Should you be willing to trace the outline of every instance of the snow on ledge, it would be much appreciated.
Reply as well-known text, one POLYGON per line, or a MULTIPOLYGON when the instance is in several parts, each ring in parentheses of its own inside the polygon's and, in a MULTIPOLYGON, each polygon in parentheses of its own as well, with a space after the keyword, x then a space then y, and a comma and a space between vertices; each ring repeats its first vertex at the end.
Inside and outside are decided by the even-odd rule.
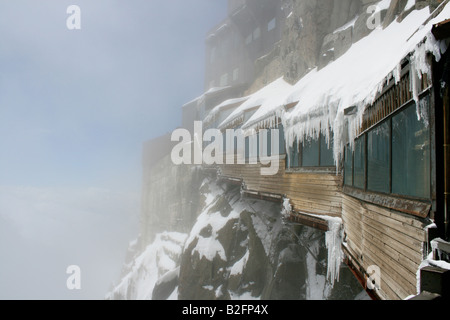
POLYGON ((433 252, 431 252, 427 257, 427 258, 423 260, 421 264, 420 264, 416 273, 416 286, 417 294, 420 294, 421 280, 421 276, 420 278, 421 273, 421 269, 430 266, 441 268, 443 269, 450 270, 450 263, 446 262, 447 261, 434 260, 433 257, 433 252))
POLYGON ((326 247, 328 251, 327 264, 327 278, 331 285, 332 288, 337 280, 339 283, 340 267, 342 262, 344 258, 344 253, 342 249, 343 243, 343 222, 341 218, 337 217, 307 213, 301 213, 304 215, 318 218, 327 221, 328 225, 328 230, 325 234, 325 241, 326 247))

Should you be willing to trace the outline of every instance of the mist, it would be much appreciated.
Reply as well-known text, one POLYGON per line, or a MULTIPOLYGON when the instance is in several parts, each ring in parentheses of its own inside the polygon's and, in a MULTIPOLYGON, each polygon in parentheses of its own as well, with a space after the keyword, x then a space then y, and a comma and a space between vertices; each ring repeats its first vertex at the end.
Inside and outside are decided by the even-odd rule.
POLYGON ((0 76, 0 227, 0 299, 101 299, 119 276, 128 244, 138 236, 142 171, 141 163, 143 142, 171 131, 181 124, 181 105, 204 92, 204 37, 208 30, 226 15, 226 1, 195 0, 145 1, 138 0, 131 2, 107 0, 91 1, 30 0, 10 1, 1 0, 0 5, 0 62, 2 69, 0 76), (66 267, 77 264, 81 270, 81 290, 68 290, 66 267), (73 4, 81 8, 81 30, 69 30, 66 25, 68 7, 73 4))

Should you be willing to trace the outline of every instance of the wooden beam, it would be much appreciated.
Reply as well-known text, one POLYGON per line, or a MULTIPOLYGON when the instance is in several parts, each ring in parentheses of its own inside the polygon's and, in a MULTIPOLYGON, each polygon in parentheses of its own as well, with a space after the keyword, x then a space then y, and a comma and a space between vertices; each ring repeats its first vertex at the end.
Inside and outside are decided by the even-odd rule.
POLYGON ((450 19, 448 19, 446 20, 441 22, 434 25, 433 24, 432 31, 432 32, 436 40, 442 40, 450 37, 450 19))
POLYGON ((290 221, 295 222, 317 229, 324 231, 328 231, 328 221, 325 220, 317 217, 312 216, 308 214, 299 212, 292 212, 290 216, 290 221))

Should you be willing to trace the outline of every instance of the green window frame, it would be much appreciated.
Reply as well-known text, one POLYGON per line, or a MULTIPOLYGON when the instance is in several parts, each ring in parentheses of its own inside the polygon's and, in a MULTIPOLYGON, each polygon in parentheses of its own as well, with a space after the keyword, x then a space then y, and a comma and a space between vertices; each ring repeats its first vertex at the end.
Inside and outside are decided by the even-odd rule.
POLYGON ((366 173, 366 135, 364 135, 355 140, 354 146, 353 173, 353 186, 360 189, 365 189, 366 173))
POLYGON ((431 167, 430 132, 429 127, 425 126, 423 122, 418 119, 415 105, 411 105, 402 112, 395 115, 392 119, 392 193, 396 194, 421 198, 431 198, 431 167))
POLYGON ((349 145, 347 145, 344 150, 344 184, 347 186, 353 186, 353 151, 349 145))
POLYGON ((390 143, 391 137, 390 130, 391 128, 390 119, 381 123, 367 133, 367 189, 371 191, 386 193, 390 193, 390 172, 391 160, 390 143))
MULTIPOLYGON (((344 150, 344 185, 372 192, 402 196, 413 199, 430 200, 431 196, 431 131, 429 127, 423 120, 418 120, 416 102, 410 102, 409 104, 398 110, 364 133, 355 140, 353 150, 347 145, 344 150)), ((425 95, 420 101, 421 105, 429 105, 430 95, 425 95)))

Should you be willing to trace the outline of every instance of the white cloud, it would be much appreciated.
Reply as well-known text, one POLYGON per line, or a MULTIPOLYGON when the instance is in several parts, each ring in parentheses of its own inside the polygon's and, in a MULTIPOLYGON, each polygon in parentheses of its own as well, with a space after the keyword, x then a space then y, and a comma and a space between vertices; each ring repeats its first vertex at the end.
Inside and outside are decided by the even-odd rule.
POLYGON ((66 299, 75 298, 102 299, 110 284, 117 278, 124 259, 128 242, 137 236, 137 224, 139 208, 139 197, 135 194, 125 194, 97 188, 83 189, 58 189, 0 186, 0 222, 4 231, 0 235, 0 255, 2 259, 0 266, 0 298, 7 299, 12 297, 38 299, 66 299), (64 286, 65 268, 72 264, 80 265, 83 272, 83 290, 79 292, 71 292, 64 286))
POLYGON ((81 30, 71 31, 66 29, 67 7, 74 3, 69 0, 17 0, 0 2, 0 64, 2 68, 0 76, 0 180, 3 185, 32 187, 0 187, 0 298, 44 298, 103 297, 105 283, 118 278, 113 275, 120 268, 128 237, 137 235, 136 222, 140 199, 125 190, 139 190, 141 182, 141 146, 144 141, 173 130, 181 121, 181 105, 200 94, 203 87, 204 34, 226 15, 226 1, 143 0, 123 1, 99 0, 76 0, 81 9, 81 30), (85 285, 81 293, 68 292, 65 288, 65 267, 70 264, 80 264, 85 285), (100 186, 106 189, 90 189, 86 186, 100 186), (61 188, 57 186, 70 186, 75 189, 61 188))

